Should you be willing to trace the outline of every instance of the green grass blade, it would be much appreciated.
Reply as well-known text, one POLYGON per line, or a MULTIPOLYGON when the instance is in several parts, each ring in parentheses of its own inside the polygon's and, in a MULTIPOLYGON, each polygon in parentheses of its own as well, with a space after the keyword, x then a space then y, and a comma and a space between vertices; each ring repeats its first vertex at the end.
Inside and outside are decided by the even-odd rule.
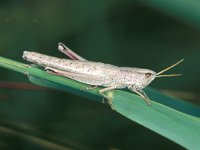
MULTIPOLYGON (((198 149, 200 146, 199 138, 200 140, 200 118, 196 117, 200 115, 200 109, 197 107, 187 103, 176 100, 172 98, 167 97, 159 92, 154 90, 148 89, 147 91, 150 96, 154 100, 151 107, 146 104, 141 98, 134 94, 125 91, 117 90, 111 91, 107 93, 110 98, 112 98, 113 106, 117 112, 130 119, 140 124, 181 145, 186 148, 191 149, 198 149), (166 105, 162 104, 162 100, 168 101, 166 105)), ((86 91, 80 90, 80 88, 87 85, 65 78, 50 74, 36 67, 28 65, 11 60, 1 57, 0 58, 0 66, 9 69, 22 73, 27 75, 30 81, 36 84, 43 86, 65 91, 80 95, 101 102, 101 98, 98 93, 99 88, 94 90, 88 90, 86 91)))
POLYGON ((136 100, 137 96, 129 93, 125 93, 122 91, 116 91, 116 92, 113 96, 113 103, 115 107, 116 111, 117 111, 123 115, 136 122, 160 134, 189 149, 195 149, 199 148, 200 144, 199 145, 200 133, 200 118, 186 114, 166 106, 156 102, 152 102, 152 107, 143 104, 143 102, 141 101, 136 100))

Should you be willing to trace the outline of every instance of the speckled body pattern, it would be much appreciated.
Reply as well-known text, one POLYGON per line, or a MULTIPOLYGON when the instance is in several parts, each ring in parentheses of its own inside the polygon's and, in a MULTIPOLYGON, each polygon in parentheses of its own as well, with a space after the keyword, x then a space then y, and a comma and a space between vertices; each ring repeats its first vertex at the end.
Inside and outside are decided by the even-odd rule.
POLYGON ((117 85, 121 88, 129 87, 133 87, 137 89, 142 89, 150 83, 155 77, 153 78, 149 76, 145 75, 145 73, 156 74, 155 72, 148 69, 133 68, 127 67, 120 67, 112 65, 99 62, 85 61, 73 60, 67 59, 63 59, 49 56, 34 52, 29 52, 25 51, 23 55, 23 58, 35 64, 46 67, 46 66, 58 69, 69 73, 67 77, 78 81, 84 83, 91 85, 103 86, 108 87, 115 85, 117 85))
MULTIPOLYGON (((151 70, 147 69, 136 68, 130 67, 120 67, 112 65, 99 62, 88 61, 77 54, 71 50, 62 43, 59 43, 57 49, 72 59, 64 59, 53 57, 38 53, 34 52, 24 51, 22 58, 37 65, 45 67, 45 70, 52 72, 57 75, 63 76, 83 83, 97 87, 98 86, 102 86, 106 88, 100 89, 98 93, 106 97, 105 92, 115 89, 121 89, 126 87, 130 90, 136 93, 140 96, 150 105, 151 105, 148 97, 142 89, 151 83, 156 77, 161 77, 178 76, 181 74, 175 74, 165 75, 161 74, 177 65, 183 61, 183 59, 169 67, 157 73, 151 70)), ((111 100, 109 99, 108 103, 112 106, 111 100)), ((87 89, 92 89, 91 87, 87 89)))

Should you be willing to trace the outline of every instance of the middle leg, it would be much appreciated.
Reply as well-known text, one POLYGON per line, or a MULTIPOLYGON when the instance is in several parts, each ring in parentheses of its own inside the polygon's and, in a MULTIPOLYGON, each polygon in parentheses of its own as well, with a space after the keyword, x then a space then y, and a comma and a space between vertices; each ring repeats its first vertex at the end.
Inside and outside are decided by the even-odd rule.
POLYGON ((99 94, 106 98, 108 100, 108 104, 110 105, 113 110, 114 110, 113 104, 112 103, 112 99, 106 95, 105 96, 105 92, 116 89, 120 89, 126 87, 122 85, 112 85, 114 86, 107 87, 100 90, 99 89, 99 94))

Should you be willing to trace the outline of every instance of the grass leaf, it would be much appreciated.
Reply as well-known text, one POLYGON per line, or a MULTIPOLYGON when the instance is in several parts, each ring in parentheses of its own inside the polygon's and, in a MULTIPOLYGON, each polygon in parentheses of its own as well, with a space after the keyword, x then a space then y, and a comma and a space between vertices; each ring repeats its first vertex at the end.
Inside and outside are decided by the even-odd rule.
MULTIPOLYGON (((181 145, 186 148, 191 149, 198 149, 200 146, 199 138, 200 140, 200 109, 197 107, 185 102, 168 97, 157 91, 151 89, 147 89, 148 95, 153 99, 151 107, 146 104, 140 97, 132 93, 120 90, 116 90, 108 92, 107 91, 107 95, 112 98, 113 106, 116 111, 126 117, 138 123, 151 130, 156 132, 165 137, 181 145)), ((0 66, 9 69, 22 73, 27 75, 30 81, 38 85, 65 91, 86 97, 90 99, 102 102, 102 98, 98 93, 99 88, 92 90, 80 90, 80 88, 87 85, 66 78, 50 74, 34 66, 27 65, 25 64, 1 57, 0 58, 0 66)))

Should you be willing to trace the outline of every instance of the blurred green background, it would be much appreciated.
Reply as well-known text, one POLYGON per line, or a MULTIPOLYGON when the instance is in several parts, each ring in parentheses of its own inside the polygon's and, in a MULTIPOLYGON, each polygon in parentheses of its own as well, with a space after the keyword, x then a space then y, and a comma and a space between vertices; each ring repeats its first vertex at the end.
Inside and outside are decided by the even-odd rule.
MULTIPOLYGON (((14 0, 0 0, 0 55, 12 59, 19 61, 23 61, 21 57, 24 50, 35 51, 49 55, 60 57, 66 57, 57 50, 57 43, 62 42, 80 55, 89 60, 98 61, 123 66, 147 68, 158 71, 172 64, 182 58, 186 60, 170 73, 184 73, 182 77, 157 79, 150 86, 157 89, 161 89, 177 95, 183 99, 187 100, 199 105, 198 101, 200 80, 199 78, 200 48, 200 2, 193 0, 189 1, 183 0, 165 1, 167 0, 151 0, 147 1, 131 0, 61 0, 57 1, 51 0, 36 1, 14 0)), ((27 78, 23 75, 1 68, 0 71, 0 149, 108 149, 113 150, 122 149, 126 150, 131 149, 182 149, 182 147, 151 131, 121 116, 106 106, 78 96, 54 90, 40 88, 36 86, 21 83, 28 82, 27 78)))

